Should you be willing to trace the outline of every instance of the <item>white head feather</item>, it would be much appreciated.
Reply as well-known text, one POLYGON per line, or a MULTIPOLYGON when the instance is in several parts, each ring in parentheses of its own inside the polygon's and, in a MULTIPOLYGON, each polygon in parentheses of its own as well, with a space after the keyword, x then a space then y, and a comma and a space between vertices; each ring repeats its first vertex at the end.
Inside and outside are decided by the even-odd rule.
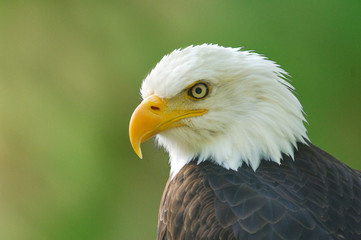
POLYGON ((297 142, 304 142, 307 138, 302 107, 297 98, 292 93, 293 87, 285 80, 286 72, 273 62, 258 54, 246 51, 242 51, 238 48, 227 48, 215 45, 204 44, 199 46, 190 46, 182 50, 178 49, 163 58, 146 78, 142 84, 141 93, 144 99, 153 93, 162 98, 170 99, 195 82, 201 80, 208 82, 211 88, 209 96, 202 100, 197 100, 193 107, 201 109, 208 109, 207 113, 199 117, 193 117, 182 120, 186 126, 170 129, 160 133, 156 136, 158 143, 166 149, 170 155, 171 172, 173 176, 186 164, 198 156, 198 162, 209 160, 226 168, 236 170, 244 163, 248 164, 256 171, 262 159, 276 162, 280 164, 282 152, 292 157, 297 142))

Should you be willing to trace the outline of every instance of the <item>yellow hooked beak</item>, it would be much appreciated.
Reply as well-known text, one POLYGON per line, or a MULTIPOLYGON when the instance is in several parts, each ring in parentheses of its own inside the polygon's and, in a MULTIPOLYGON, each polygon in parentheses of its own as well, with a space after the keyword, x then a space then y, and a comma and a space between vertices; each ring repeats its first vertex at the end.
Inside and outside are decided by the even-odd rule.
POLYGON ((141 148, 140 147, 141 143, 146 141, 153 136, 163 131, 171 128, 178 127, 183 125, 179 120, 190 117, 199 116, 204 114, 208 111, 204 109, 192 110, 170 109, 166 102, 162 100, 162 99, 155 95, 151 95, 142 101, 135 110, 132 115, 130 122, 129 129, 129 133, 131 144, 134 150, 139 157, 142 158, 141 148))

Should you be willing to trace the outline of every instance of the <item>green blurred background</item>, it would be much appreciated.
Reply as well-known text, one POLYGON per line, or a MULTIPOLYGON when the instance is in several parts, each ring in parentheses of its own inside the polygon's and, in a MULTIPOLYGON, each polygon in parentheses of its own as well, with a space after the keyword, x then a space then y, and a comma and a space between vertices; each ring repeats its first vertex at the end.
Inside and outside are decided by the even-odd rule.
POLYGON ((0 239, 155 239, 159 201, 169 172, 166 154, 158 150, 151 141, 143 145, 143 160, 138 159, 132 150, 128 138, 128 124, 132 111, 140 101, 139 88, 142 81, 163 55, 177 48, 206 42, 235 47, 244 46, 248 50, 255 50, 278 62, 292 77, 292 82, 307 113, 309 136, 314 143, 354 168, 361 169, 361 37, 361 0, 339 1, 272 1, 165 1, 0 1, 0 239))

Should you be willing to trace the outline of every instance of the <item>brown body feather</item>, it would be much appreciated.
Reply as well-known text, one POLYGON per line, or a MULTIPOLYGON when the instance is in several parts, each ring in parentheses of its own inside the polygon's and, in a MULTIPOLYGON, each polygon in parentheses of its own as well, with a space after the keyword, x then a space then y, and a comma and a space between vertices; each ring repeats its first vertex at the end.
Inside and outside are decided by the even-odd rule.
POLYGON ((187 239, 288 239, 361 239, 361 173, 350 168, 322 150, 312 145, 298 144, 294 159, 284 155, 281 165, 267 161, 262 161, 256 172, 246 165, 242 166, 238 171, 228 170, 209 161, 197 164, 196 159, 182 168, 180 172, 171 180, 167 182, 160 205, 158 224, 158 239, 166 240, 187 239))

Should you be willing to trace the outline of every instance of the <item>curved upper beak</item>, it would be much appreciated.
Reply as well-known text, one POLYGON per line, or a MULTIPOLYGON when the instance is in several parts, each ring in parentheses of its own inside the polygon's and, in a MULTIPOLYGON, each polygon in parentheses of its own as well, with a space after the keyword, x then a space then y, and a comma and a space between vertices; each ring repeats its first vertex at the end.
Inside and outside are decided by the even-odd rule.
POLYGON ((178 127, 183 125, 179 120, 190 117, 201 116, 208 111, 204 109, 193 110, 177 109, 170 109, 166 101, 164 101, 156 95, 151 95, 142 101, 134 111, 130 120, 129 129, 129 135, 131 144, 134 150, 139 157, 142 158, 141 148, 140 147, 141 143, 146 141, 153 136, 163 131, 171 128, 178 127))

